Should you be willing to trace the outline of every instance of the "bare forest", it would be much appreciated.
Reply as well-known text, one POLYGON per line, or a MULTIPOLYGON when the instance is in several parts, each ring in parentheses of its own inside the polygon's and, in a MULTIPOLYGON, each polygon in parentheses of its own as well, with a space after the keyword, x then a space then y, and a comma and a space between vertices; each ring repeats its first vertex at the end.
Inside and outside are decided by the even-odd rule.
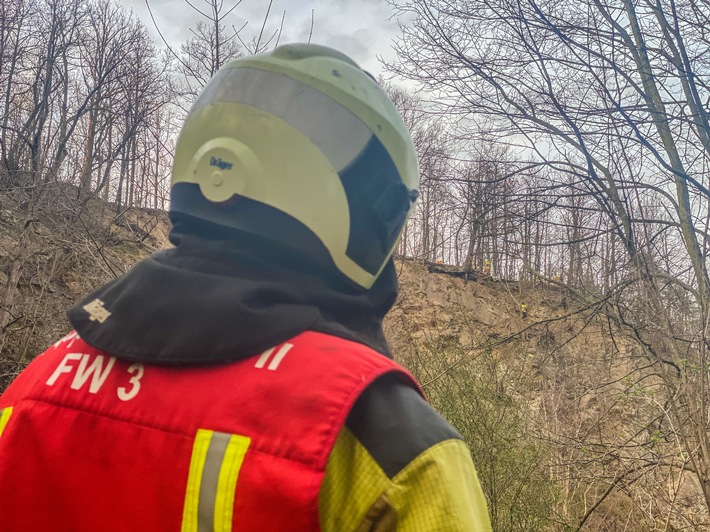
MULTIPOLYGON (((386 0, 400 23, 395 59, 385 63, 382 83, 401 112, 418 150, 422 180, 418 205, 398 247, 403 292, 386 330, 401 359, 420 378, 433 404, 452 421, 471 446, 495 530, 631 530, 710 530, 710 276, 707 265, 710 242, 710 6, 709 0, 386 0)), ((178 45, 149 37, 158 28, 113 0, 1 0, 0 5, 0 363, 1 386, 37 353, 33 338, 45 327, 43 341, 67 331, 49 329, 40 304, 81 261, 96 265, 82 289, 123 272, 139 256, 168 243, 154 235, 165 222, 173 145, 181 122, 200 88, 226 61, 276 47, 289 17, 263 0, 263 19, 235 24, 241 1, 195 0, 187 3, 200 20, 178 45), (81 247, 90 259, 77 259, 69 250, 81 247), (130 241, 132 255, 114 247, 130 241)))

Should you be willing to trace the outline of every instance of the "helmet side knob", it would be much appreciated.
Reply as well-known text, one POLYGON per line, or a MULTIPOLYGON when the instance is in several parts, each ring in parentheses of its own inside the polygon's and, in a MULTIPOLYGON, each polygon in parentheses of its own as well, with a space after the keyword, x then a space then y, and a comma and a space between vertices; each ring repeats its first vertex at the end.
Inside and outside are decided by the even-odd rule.
POLYGON ((259 179, 262 173, 262 166, 258 158, 250 148, 238 140, 224 137, 219 137, 204 143, 196 152, 192 159, 189 174, 206 177, 198 180, 201 193, 210 201, 216 203, 224 202, 236 195, 242 195, 248 183, 259 179))

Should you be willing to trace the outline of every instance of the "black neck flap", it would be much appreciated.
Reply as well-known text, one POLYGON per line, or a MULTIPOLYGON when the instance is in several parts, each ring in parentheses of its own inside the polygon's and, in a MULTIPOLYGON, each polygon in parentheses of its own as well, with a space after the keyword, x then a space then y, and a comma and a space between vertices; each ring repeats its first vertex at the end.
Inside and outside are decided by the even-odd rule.
POLYGON ((362 343, 387 356, 390 352, 382 331, 382 319, 393 304, 397 293, 396 273, 391 260, 371 290, 351 286, 315 266, 298 253, 240 235, 177 220, 171 235, 175 248, 157 253, 135 265, 129 272, 101 287, 68 311, 72 325, 87 343, 118 358, 157 364, 200 364, 228 362, 254 355, 285 341, 306 330, 319 331, 362 343), (102 310, 101 321, 90 310, 98 305, 102 310))

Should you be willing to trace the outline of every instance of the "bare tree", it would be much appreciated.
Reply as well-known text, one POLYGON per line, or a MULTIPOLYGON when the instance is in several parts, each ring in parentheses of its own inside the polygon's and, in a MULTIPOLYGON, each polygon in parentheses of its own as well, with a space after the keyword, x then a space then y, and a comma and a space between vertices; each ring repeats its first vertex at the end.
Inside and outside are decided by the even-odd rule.
POLYGON ((544 164, 549 170, 547 187, 558 191, 555 221, 565 231, 567 275, 580 297, 605 303, 599 307, 635 338, 641 354, 637 369, 649 365, 662 384, 661 414, 673 428, 686 458, 668 463, 678 471, 691 470, 697 478, 706 502, 710 507, 710 442, 708 438, 708 380, 707 347, 710 297, 706 261, 708 226, 708 123, 706 105, 710 80, 706 31, 707 13, 694 2, 627 0, 619 3, 595 0, 549 4, 531 0, 510 3, 497 0, 395 0, 390 3, 410 14, 411 24, 402 27, 403 36, 398 45, 400 60, 390 68, 437 93, 437 112, 459 117, 458 127, 473 141, 485 137, 512 146, 532 164, 544 164), (696 320, 677 319, 690 302, 696 320), (613 283, 598 272, 613 272, 613 283))
POLYGON ((242 24, 238 29, 232 21, 236 14, 235 10, 241 5, 243 0, 235 0, 226 6, 224 0, 203 0, 193 1, 185 0, 186 4, 201 18, 194 27, 190 29, 191 37, 181 44, 179 50, 166 40, 161 31, 150 8, 150 2, 145 0, 154 24, 175 62, 175 71, 178 81, 175 85, 179 105, 186 111, 209 80, 223 65, 232 60, 248 54, 260 53, 277 44, 285 18, 284 11, 279 29, 267 32, 267 26, 270 19, 273 0, 268 1, 259 32, 250 39, 243 39, 242 34, 248 23, 242 24))
MULTIPOLYGON (((47 0, 32 20, 33 27, 26 26, 25 31, 33 30, 33 39, 35 46, 29 48, 22 65, 29 71, 23 76, 26 89, 23 96, 16 99, 17 110, 9 111, 9 116, 15 115, 18 119, 16 127, 4 122, 3 129, 13 131, 12 139, 6 149, 5 165, 11 171, 16 172, 21 168, 26 168, 31 171, 33 183, 40 182, 46 160, 45 143, 47 139, 47 128, 53 107, 68 85, 69 54, 79 41, 81 23, 84 17, 83 6, 78 0, 47 0)), ((18 83, 14 83, 14 87, 18 88, 18 83)), ((29 23, 29 19, 22 19, 29 23)))

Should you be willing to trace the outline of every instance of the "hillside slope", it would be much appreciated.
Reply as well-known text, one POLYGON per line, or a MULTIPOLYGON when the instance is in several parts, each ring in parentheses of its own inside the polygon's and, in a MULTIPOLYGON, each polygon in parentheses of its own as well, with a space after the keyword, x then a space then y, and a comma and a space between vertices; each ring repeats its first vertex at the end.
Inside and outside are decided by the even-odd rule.
MULTIPOLYGON (((695 477, 671 469, 666 458, 679 452, 664 421, 655 414, 654 376, 651 371, 639 380, 635 364, 640 354, 622 330, 594 306, 586 305, 569 290, 553 283, 520 283, 486 277, 471 281, 446 273, 447 267, 434 268, 413 260, 397 260, 401 295, 385 323, 385 331, 397 358, 419 377, 432 403, 457 427, 472 449, 496 530, 569 530, 583 523, 587 530, 708 530, 708 518, 695 477)), ((168 245, 168 218, 163 211, 121 210, 100 200, 78 201, 73 188, 67 186, 33 201, 19 194, 0 194, 0 326, 0 391, 34 356, 70 329, 64 311, 93 287, 127 271, 138 260, 168 245)))
POLYGON ((401 290, 399 299, 386 321, 386 335, 399 359, 417 375, 434 405, 459 429, 471 447, 490 506, 494 530, 576 530, 582 524, 589 531, 710 530, 708 515, 697 478, 687 470, 678 470, 687 459, 663 410, 665 392, 655 367, 644 357, 628 331, 604 313, 598 297, 553 283, 505 281, 487 276, 476 281, 430 271, 448 269, 406 260, 398 262, 401 290), (520 310, 526 304, 526 317, 520 310))
POLYGON ((77 200, 75 187, 58 185, 40 197, 29 197, 21 193, 0 193, 0 390, 34 356, 68 331, 66 309, 97 285, 125 272, 140 258, 169 245, 167 237, 169 224, 166 212, 134 209, 116 210, 115 206, 94 198, 87 202, 77 200))

